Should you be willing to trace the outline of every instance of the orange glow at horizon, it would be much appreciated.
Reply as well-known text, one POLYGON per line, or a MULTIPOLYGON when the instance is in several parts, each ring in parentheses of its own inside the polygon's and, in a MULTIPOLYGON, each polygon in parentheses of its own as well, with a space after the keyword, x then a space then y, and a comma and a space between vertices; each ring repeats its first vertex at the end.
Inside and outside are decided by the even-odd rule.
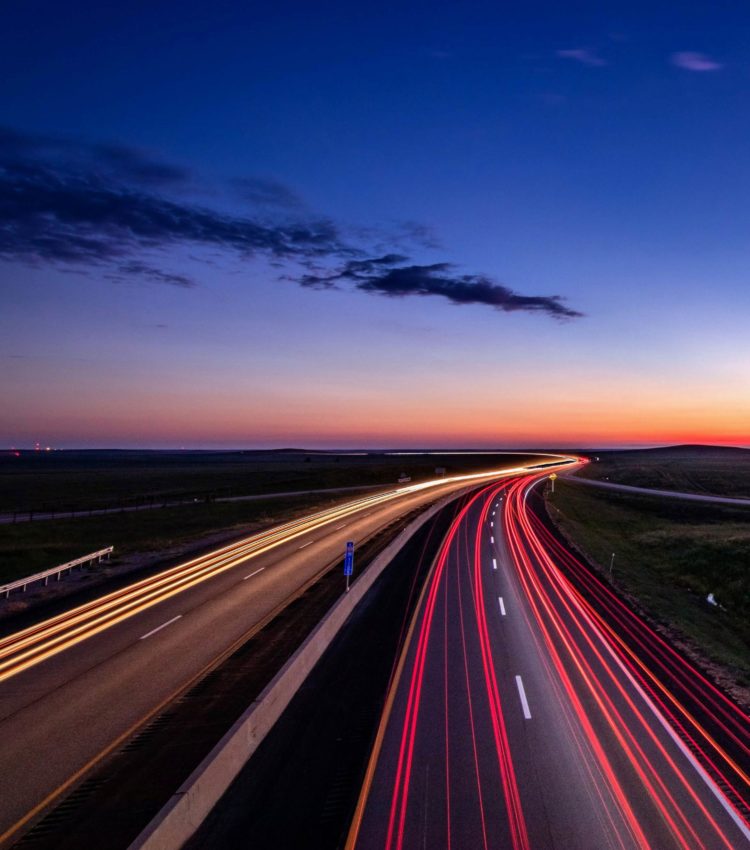
POLYGON ((374 381, 354 384, 333 378, 272 385, 248 382, 199 376, 191 383, 174 381, 166 391, 142 374, 101 390, 98 385, 81 381, 75 392, 59 383, 50 383, 25 396, 24 406, 8 409, 4 428, 8 445, 25 446, 40 438, 53 446, 151 447, 300 447, 423 448, 644 445, 686 443, 750 445, 750 398, 737 393, 735 380, 720 384, 708 381, 692 386, 641 376, 545 374, 536 380, 519 373, 494 377, 491 371, 481 371, 463 382, 435 374, 427 381, 374 381), (29 421, 34 423, 35 433, 29 434, 29 421))

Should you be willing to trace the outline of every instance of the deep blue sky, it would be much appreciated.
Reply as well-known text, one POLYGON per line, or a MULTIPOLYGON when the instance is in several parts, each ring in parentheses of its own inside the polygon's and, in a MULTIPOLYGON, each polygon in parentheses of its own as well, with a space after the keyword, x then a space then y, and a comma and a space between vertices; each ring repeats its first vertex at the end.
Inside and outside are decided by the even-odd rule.
POLYGON ((0 280, 4 292, 0 331, 7 406, 0 418, 0 443, 73 445, 476 444, 660 442, 690 438, 744 443, 750 414, 749 269, 750 252, 750 9, 739 3, 195 3, 63 4, 6 2, 0 42, 0 121, 6 128, 6 170, 26 191, 34 180, 34 217, 20 210, 17 182, 0 185, 0 222, 10 235, 0 242, 0 280), (289 248, 302 224, 318 229, 289 248), (346 266, 397 254, 387 265, 346 266), (248 248, 246 223, 264 232, 248 248), (280 226, 287 248, 271 249, 280 226), (205 209, 222 220, 195 219, 205 209), (50 187, 74 188, 62 199, 50 187))

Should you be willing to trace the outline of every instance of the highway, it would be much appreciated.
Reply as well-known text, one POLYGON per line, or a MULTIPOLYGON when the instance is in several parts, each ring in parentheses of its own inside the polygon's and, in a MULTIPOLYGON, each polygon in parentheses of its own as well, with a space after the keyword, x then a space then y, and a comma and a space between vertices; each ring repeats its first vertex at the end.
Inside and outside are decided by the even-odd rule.
POLYGON ((542 476, 537 474, 483 488, 458 515, 435 562, 394 675, 347 843, 347 850, 403 850, 483 848, 606 850, 695 848, 734 850, 750 845, 748 763, 750 728, 747 717, 674 651, 556 541, 530 507, 528 494, 542 476))
POLYGON ((255 631, 330 564, 343 555, 345 540, 361 541, 403 514, 482 481, 519 473, 510 469, 405 486, 388 492, 367 496, 262 532, 128 586, 51 619, 0 640, 0 844, 7 843, 88 772, 233 647, 255 631))

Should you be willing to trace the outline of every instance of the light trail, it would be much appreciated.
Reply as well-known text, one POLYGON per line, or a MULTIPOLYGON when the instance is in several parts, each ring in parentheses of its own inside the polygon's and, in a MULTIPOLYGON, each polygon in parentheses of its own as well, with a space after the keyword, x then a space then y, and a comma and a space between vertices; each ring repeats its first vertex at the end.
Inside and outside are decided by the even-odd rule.
POLYGON ((350 850, 408 850, 425 847, 508 847, 514 850, 542 850, 565 837, 561 845, 620 850, 733 850, 748 845, 746 756, 750 729, 745 715, 646 624, 556 538, 530 508, 528 493, 550 470, 485 487, 466 500, 446 536, 425 586, 398 668, 405 673, 392 683, 388 706, 346 847, 350 850), (485 524, 502 491, 505 496, 496 542, 488 543, 485 524), (509 597, 514 601, 512 616, 504 620, 509 597), (498 573, 496 556, 507 559, 498 573), (441 781, 426 781, 438 770, 441 781))
MULTIPOLYGON (((362 498, 291 521, 258 533, 140 581, 0 640, 0 682, 58 654, 184 591, 303 535, 401 498, 452 485, 458 488, 475 482, 517 475, 525 471, 527 467, 513 467, 480 473, 453 476, 414 484, 362 498)), ((565 463, 575 463, 575 458, 565 458, 565 463)))
MULTIPOLYGON (((710 705, 720 707, 713 720, 724 730, 729 717, 735 744, 744 751, 750 727, 741 721, 742 712, 696 671, 670 647, 596 577, 557 541, 527 507, 527 494, 536 481, 526 480, 510 485, 505 528, 513 561, 534 615, 535 626, 542 632, 545 648, 588 737, 592 750, 600 755, 602 769, 633 830, 639 828, 622 786, 605 754, 602 739, 590 724, 569 671, 584 684, 584 691, 594 703, 648 794, 679 848, 704 847, 695 829, 697 821, 714 836, 712 846, 735 846, 694 787, 696 774, 689 776, 688 763, 664 743, 654 724, 654 712, 659 725, 680 715, 683 721, 692 721, 690 747, 712 778, 710 789, 747 838, 746 802, 748 789, 746 773, 717 744, 683 704, 682 683, 675 688, 675 669, 702 685, 706 699, 702 710, 711 717, 710 705), (585 596, 560 568, 559 559, 574 569, 576 580, 589 592, 585 596), (636 695, 644 692, 628 686, 630 682, 643 684, 648 697, 641 706, 636 695), (684 803, 678 802, 677 791, 691 801, 692 813, 688 816, 684 803), (606 618, 589 599, 593 597, 608 606, 606 618), (623 635, 642 650, 637 656, 623 635), (649 646, 655 640, 661 655, 649 646), (670 665, 661 663, 661 657, 668 657, 670 665), (620 673, 621 667, 628 674, 625 681, 620 673), (728 779, 734 771, 734 786, 728 779), (673 710, 661 711, 662 705, 673 710)), ((672 728, 684 741, 687 733, 679 722, 672 728)), ((638 836, 639 846, 651 847, 644 834, 638 836)))

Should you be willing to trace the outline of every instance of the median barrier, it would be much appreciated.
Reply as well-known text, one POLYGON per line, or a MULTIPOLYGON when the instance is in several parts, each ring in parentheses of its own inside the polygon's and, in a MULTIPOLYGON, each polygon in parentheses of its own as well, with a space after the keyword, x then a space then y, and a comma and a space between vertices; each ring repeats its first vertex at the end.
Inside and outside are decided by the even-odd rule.
POLYGON ((130 846, 129 850, 178 850, 196 831, 264 739, 353 611, 397 553, 418 530, 445 506, 471 488, 465 488, 440 500, 409 524, 372 562, 351 586, 350 591, 341 597, 261 693, 197 767, 130 846))

